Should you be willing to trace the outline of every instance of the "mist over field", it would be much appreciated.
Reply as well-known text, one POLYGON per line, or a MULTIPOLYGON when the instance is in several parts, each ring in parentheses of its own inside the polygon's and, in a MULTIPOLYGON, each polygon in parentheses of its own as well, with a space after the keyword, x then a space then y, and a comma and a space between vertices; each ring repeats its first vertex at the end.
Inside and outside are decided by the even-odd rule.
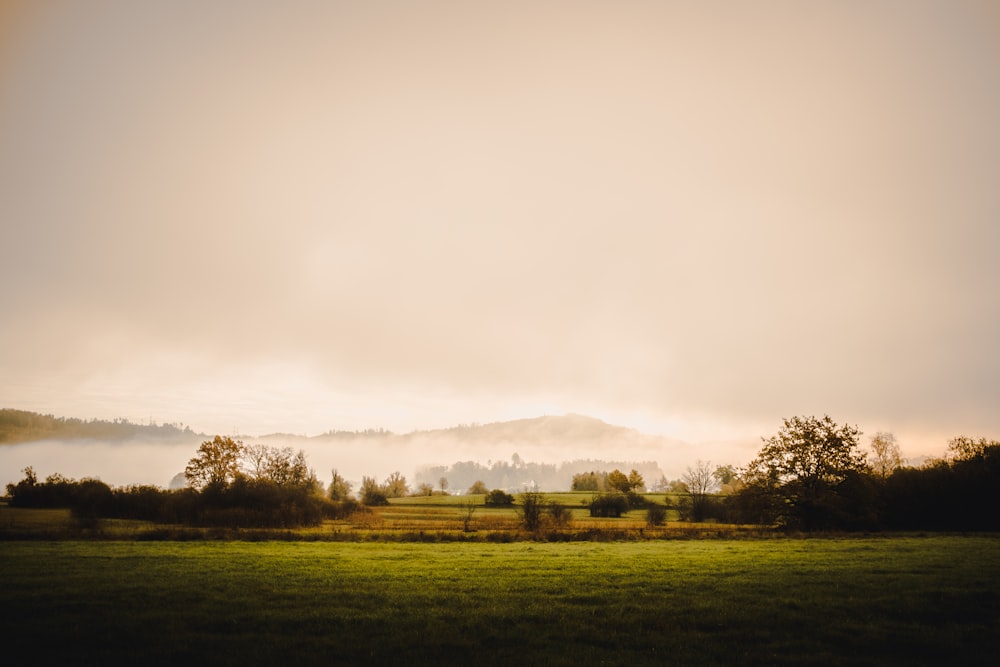
MULTIPOLYGON (((697 458, 699 450, 679 440, 647 434, 575 414, 398 434, 375 430, 367 432, 335 432, 313 437, 288 434, 248 435, 235 436, 245 442, 303 450, 321 482, 328 483, 333 469, 357 486, 363 475, 381 479, 398 470, 414 485, 419 473, 432 467, 470 461, 488 467, 496 461, 555 464, 583 460, 614 462, 620 466, 632 463, 655 462, 664 475, 677 478, 697 458)), ((166 487, 195 454, 199 444, 212 436, 187 434, 168 440, 141 438, 119 440, 71 439, 48 439, 0 446, 0 484, 20 480, 23 468, 31 465, 41 479, 56 472, 71 478, 96 477, 111 485, 148 484, 166 487)), ((731 447, 730 453, 737 457, 716 462, 742 464, 748 456, 746 447, 731 447)), ((457 493, 465 488, 452 488, 457 493)))
POLYGON ((0 483, 5 484, 23 479, 23 468, 32 466, 40 479, 56 473, 76 479, 96 478, 114 486, 138 484, 168 487, 172 477, 183 470, 188 460, 195 454, 200 440, 193 440, 189 443, 159 443, 146 440, 111 442, 100 442, 85 440, 45 440, 0 446, 0 483))

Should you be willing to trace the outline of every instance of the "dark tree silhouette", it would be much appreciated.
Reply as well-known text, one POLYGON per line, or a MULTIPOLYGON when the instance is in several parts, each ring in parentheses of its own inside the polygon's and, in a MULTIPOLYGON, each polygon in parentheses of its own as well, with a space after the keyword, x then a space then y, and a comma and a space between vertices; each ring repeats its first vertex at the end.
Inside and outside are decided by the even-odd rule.
POLYGON ((838 523, 838 514, 845 510, 845 482, 867 471, 865 456, 858 451, 859 430, 854 426, 847 425, 839 426, 827 415, 822 418, 810 417, 794 417, 786 420, 777 434, 764 441, 764 447, 746 469, 746 477, 749 484, 763 490, 778 501, 771 506, 777 511, 773 518, 779 525, 807 530, 831 527, 838 523))

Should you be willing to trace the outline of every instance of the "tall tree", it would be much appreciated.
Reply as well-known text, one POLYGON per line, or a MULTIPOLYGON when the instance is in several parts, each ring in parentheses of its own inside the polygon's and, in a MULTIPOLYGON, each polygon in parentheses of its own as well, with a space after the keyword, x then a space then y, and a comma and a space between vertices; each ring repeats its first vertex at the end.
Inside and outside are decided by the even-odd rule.
POLYGON ((630 492, 639 492, 645 488, 645 484, 643 476, 635 469, 631 469, 628 478, 628 484, 630 492))
POLYGON ((409 495, 409 488, 405 477, 400 472, 396 471, 389 475, 383 486, 387 497, 392 498, 403 497, 409 495))
POLYGON ((892 472, 901 467, 903 463, 901 451, 894 435, 888 432, 877 432, 871 439, 870 445, 873 457, 872 464, 873 473, 882 479, 887 478, 892 472))
POLYGON ((304 451, 300 450, 296 453, 289 447, 279 448, 269 448, 268 454, 262 478, 271 481, 280 486, 314 486, 317 482, 313 473, 308 466, 304 451))
POLYGON ((616 468, 611 472, 607 474, 606 482, 609 487, 626 494, 631 488, 629 478, 620 470, 616 468))
POLYGON ((263 444, 250 444, 244 445, 241 456, 243 468, 250 477, 254 479, 262 479, 266 474, 267 464, 271 448, 263 444))
POLYGON ((185 469, 185 476, 191 486, 199 489, 209 485, 228 485, 241 475, 241 463, 244 447, 242 441, 235 441, 231 438, 217 435, 213 440, 203 442, 199 447, 197 456, 191 459, 185 469))
POLYGON ((698 460, 693 468, 689 466, 682 478, 689 491, 691 503, 691 520, 698 522, 703 521, 706 517, 706 511, 709 501, 709 497, 716 489, 716 480, 713 474, 710 462, 698 460))
POLYGON ((343 501, 349 499, 351 492, 351 485, 336 469, 332 469, 332 478, 328 493, 330 499, 336 501, 343 501))
POLYGON ((791 527, 809 529, 826 527, 836 516, 844 499, 838 488, 853 475, 865 472, 867 468, 865 456, 858 449, 859 429, 855 426, 848 425, 838 426, 828 415, 822 418, 810 417, 794 417, 786 420, 777 434, 764 441, 764 447, 746 469, 746 479, 758 490, 763 490, 776 499, 777 521, 791 527))

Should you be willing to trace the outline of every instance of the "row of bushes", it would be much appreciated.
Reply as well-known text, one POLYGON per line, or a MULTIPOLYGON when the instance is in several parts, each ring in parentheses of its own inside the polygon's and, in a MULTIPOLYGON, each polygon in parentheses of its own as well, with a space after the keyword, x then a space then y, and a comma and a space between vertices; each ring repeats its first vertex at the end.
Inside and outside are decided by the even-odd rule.
POLYGON ((191 489, 166 490, 152 486, 130 486, 113 488, 96 479, 71 480, 57 475, 39 483, 29 471, 25 478, 16 484, 6 485, 11 507, 33 507, 37 508, 68 507, 75 518, 86 521, 101 518, 137 519, 159 523, 240 528, 289 528, 318 525, 326 518, 337 518, 356 511, 357 503, 353 501, 335 502, 321 496, 308 487, 292 485, 280 485, 271 481, 240 478, 230 484, 210 484, 201 490, 191 489))

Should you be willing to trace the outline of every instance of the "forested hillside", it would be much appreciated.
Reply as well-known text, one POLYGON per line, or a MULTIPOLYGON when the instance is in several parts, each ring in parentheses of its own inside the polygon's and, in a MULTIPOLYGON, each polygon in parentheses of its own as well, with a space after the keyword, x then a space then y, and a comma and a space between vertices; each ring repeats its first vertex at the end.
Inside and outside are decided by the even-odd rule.
POLYGON ((174 439, 198 434, 182 424, 138 424, 123 418, 109 421, 95 419, 87 421, 74 418, 58 417, 20 410, 4 408, 0 410, 0 444, 7 444, 52 439, 84 439, 121 440, 139 438, 174 439))

